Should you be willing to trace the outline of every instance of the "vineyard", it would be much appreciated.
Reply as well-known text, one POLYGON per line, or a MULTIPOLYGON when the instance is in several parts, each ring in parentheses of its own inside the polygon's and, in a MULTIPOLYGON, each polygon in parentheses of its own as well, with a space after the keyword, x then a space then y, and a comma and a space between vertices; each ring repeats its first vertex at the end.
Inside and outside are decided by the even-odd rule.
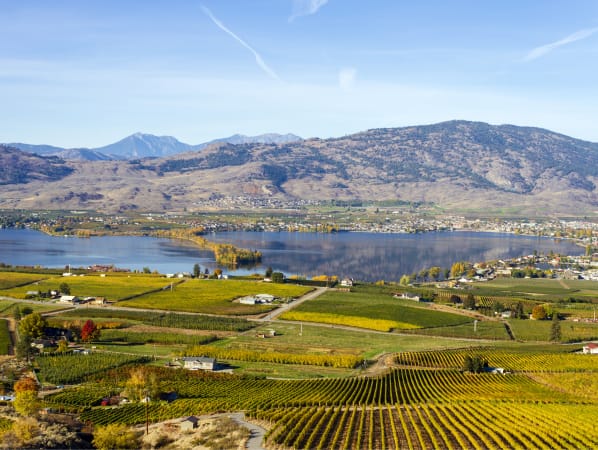
POLYGON ((248 305, 232 302, 235 298, 266 293, 276 297, 289 298, 298 297, 310 291, 311 287, 286 284, 269 283, 241 280, 204 280, 192 279, 178 285, 173 288, 141 296, 134 299, 119 303, 123 306, 136 308, 157 309, 198 313, 229 315, 249 315, 263 313, 273 309, 277 306, 270 304, 254 305, 248 305))
POLYGON ((113 309, 85 308, 84 312, 79 310, 68 311, 62 314, 61 317, 79 317, 94 318, 105 318, 122 319, 139 322, 149 325, 162 327, 188 329, 215 331, 235 331, 240 332, 248 330, 256 326, 255 324, 244 319, 240 318, 219 317, 202 315, 193 315, 185 314, 138 311, 134 311, 122 309, 113 309))
POLYGON ((109 353, 98 353, 94 352, 89 354, 71 354, 43 356, 36 358, 36 363, 39 369, 39 377, 41 381, 54 384, 69 384, 82 382, 87 376, 103 372, 109 369, 125 365, 148 361, 143 357, 109 353))
POLYGON ((8 326, 8 321, 0 318, 0 355, 8 355, 11 342, 8 326))
POLYGON ((471 318, 461 315, 438 311, 419 306, 409 306, 403 301, 393 298, 390 290, 376 290, 368 286, 355 288, 351 292, 333 291, 328 291, 313 301, 303 303, 292 310, 281 315, 281 319, 292 320, 303 320, 322 323, 341 324, 381 331, 388 331, 393 329, 404 330, 434 327, 446 327, 460 325, 474 322, 471 318))

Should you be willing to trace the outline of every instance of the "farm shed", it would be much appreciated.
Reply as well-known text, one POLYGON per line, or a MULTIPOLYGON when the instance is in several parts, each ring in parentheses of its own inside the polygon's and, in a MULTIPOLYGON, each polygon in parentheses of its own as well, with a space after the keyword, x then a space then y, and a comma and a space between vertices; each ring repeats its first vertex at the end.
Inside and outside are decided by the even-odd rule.
POLYGON ((598 344, 593 342, 591 342, 584 346, 583 347, 583 353, 586 354, 598 354, 598 344))
POLYGON ((190 370, 214 370, 216 363, 216 358, 203 357, 183 357, 182 359, 184 364, 183 367, 190 370))
POLYGON ((191 431, 197 428, 199 420, 197 417, 193 416, 189 416, 180 423, 180 431, 191 431))

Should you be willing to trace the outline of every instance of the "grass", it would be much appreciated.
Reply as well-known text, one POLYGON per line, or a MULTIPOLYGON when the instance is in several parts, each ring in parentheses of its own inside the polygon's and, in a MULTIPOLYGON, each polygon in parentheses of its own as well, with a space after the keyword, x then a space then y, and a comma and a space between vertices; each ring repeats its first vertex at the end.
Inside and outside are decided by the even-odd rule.
POLYGON ((0 300, 0 317, 4 317, 13 316, 15 308, 17 306, 22 310, 25 308, 30 308, 33 312, 37 312, 42 313, 53 311, 58 311, 66 308, 64 307, 66 306, 60 305, 49 304, 31 301, 27 302, 4 300, 0 300))
POLYGON ((369 285, 355 288, 350 292, 330 290, 313 300, 304 303, 295 308, 291 312, 283 314, 280 318, 291 320, 309 320, 318 322, 349 325, 386 331, 392 328, 397 329, 408 329, 458 325, 472 322, 471 318, 456 314, 434 311, 418 304, 409 307, 405 301, 399 301, 391 296, 392 291, 387 288, 369 285))
POLYGON ((268 283, 240 280, 202 280, 192 279, 174 287, 172 291, 167 290, 142 296, 137 298, 118 303, 123 306, 136 308, 157 309, 199 313, 233 315, 252 315, 269 311, 276 307, 275 305, 246 305, 234 302, 233 300, 240 297, 264 293, 284 298, 293 297, 298 297, 310 291, 311 287, 284 284, 268 283))
POLYGON ((10 340, 10 336, 8 326, 8 321, 0 319, 0 355, 9 355, 10 340))
POLYGON ((68 285, 72 295, 83 297, 104 297, 109 300, 114 301, 142 294, 154 290, 160 289, 170 285, 170 281, 163 277, 133 274, 125 276, 119 275, 108 274, 104 277, 97 275, 88 275, 81 277, 63 277, 61 276, 49 278, 29 286, 5 290, 4 295, 22 299, 26 297, 26 292, 32 290, 37 290, 41 292, 46 292, 52 290, 59 290, 59 286, 64 283, 68 285))
POLYGON ((0 290, 8 289, 33 283, 49 277, 46 275, 28 273, 12 272, 0 272, 0 290))
POLYGON ((474 325, 471 323, 453 326, 422 329, 407 331, 417 334, 424 334, 430 336, 437 336, 452 337, 470 339, 510 340, 510 338, 502 322, 490 321, 478 321, 474 332, 474 325))
POLYGON ((304 353, 337 353, 358 355, 366 359, 370 359, 377 355, 402 351, 417 351, 429 349, 442 349, 460 347, 471 345, 470 341, 457 339, 449 339, 441 337, 411 336, 363 331, 358 331, 314 325, 305 324, 301 325, 278 321, 268 325, 264 325, 243 334, 218 341, 212 345, 234 348, 245 348, 268 351, 278 351, 304 353), (275 330, 276 336, 271 338, 261 339, 254 337, 259 333, 268 334, 269 330, 275 330))
MULTIPOLYGON (((524 320, 510 319, 509 323, 513 331, 515 338, 519 340, 530 341, 548 341, 550 337, 552 321, 548 320, 524 320)), ((575 322, 568 320, 560 321, 562 338, 561 341, 565 342, 598 339, 598 323, 593 323, 575 322)))
POLYGON ((483 283, 475 284, 471 292, 475 295, 480 296, 499 296, 516 297, 540 301, 551 302, 556 302, 560 300, 571 298, 581 299, 590 301, 598 296, 598 282, 585 280, 564 280, 533 278, 528 279, 522 278, 499 278, 483 283))

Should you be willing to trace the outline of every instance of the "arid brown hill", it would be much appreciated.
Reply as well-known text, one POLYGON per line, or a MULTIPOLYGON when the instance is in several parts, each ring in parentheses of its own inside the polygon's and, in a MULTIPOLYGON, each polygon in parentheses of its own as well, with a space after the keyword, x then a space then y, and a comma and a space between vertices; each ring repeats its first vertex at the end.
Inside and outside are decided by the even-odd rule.
POLYGON ((482 209, 486 211, 509 211, 529 215, 582 213, 595 210, 598 202, 596 187, 598 175, 598 145, 541 129, 507 125, 495 126, 478 122, 452 121, 432 125, 370 130, 335 139, 313 139, 284 144, 215 144, 202 150, 160 159, 146 159, 127 162, 89 162, 71 163, 74 173, 43 188, 35 182, 10 190, 11 202, 2 202, 0 207, 55 208, 58 202, 67 207, 112 210, 133 208, 143 210, 193 209, 197 201, 215 194, 261 196, 282 198, 396 200, 432 202, 445 209, 482 209), (71 198, 65 198, 65 192, 73 192, 71 198))

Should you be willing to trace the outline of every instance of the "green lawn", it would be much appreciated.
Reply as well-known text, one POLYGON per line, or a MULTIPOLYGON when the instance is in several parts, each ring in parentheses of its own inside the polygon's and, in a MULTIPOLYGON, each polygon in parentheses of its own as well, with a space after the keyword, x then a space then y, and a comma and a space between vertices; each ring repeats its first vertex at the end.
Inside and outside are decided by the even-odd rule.
POLYGON ((193 279, 163 291, 146 295, 130 300, 119 302, 119 305, 129 307, 201 313, 231 315, 251 315, 269 311, 276 307, 275 305, 245 305, 232 301, 240 297, 259 294, 270 294, 281 298, 298 297, 310 291, 311 287, 300 286, 288 284, 266 283, 253 281, 235 280, 201 280, 193 279))
POLYGON ((424 334, 430 336, 437 336, 474 339, 507 340, 511 339, 510 338, 503 323, 494 321, 478 321, 476 326, 472 323, 453 326, 431 328, 412 330, 406 330, 405 332, 420 334, 424 334))
MULTIPOLYGON (((548 341, 550 337, 552 321, 548 320, 523 320, 511 319, 509 322, 516 339, 528 341, 548 341)), ((561 341, 566 342, 598 339, 598 323, 592 323, 576 322, 569 320, 560 320, 562 338, 561 341)))

